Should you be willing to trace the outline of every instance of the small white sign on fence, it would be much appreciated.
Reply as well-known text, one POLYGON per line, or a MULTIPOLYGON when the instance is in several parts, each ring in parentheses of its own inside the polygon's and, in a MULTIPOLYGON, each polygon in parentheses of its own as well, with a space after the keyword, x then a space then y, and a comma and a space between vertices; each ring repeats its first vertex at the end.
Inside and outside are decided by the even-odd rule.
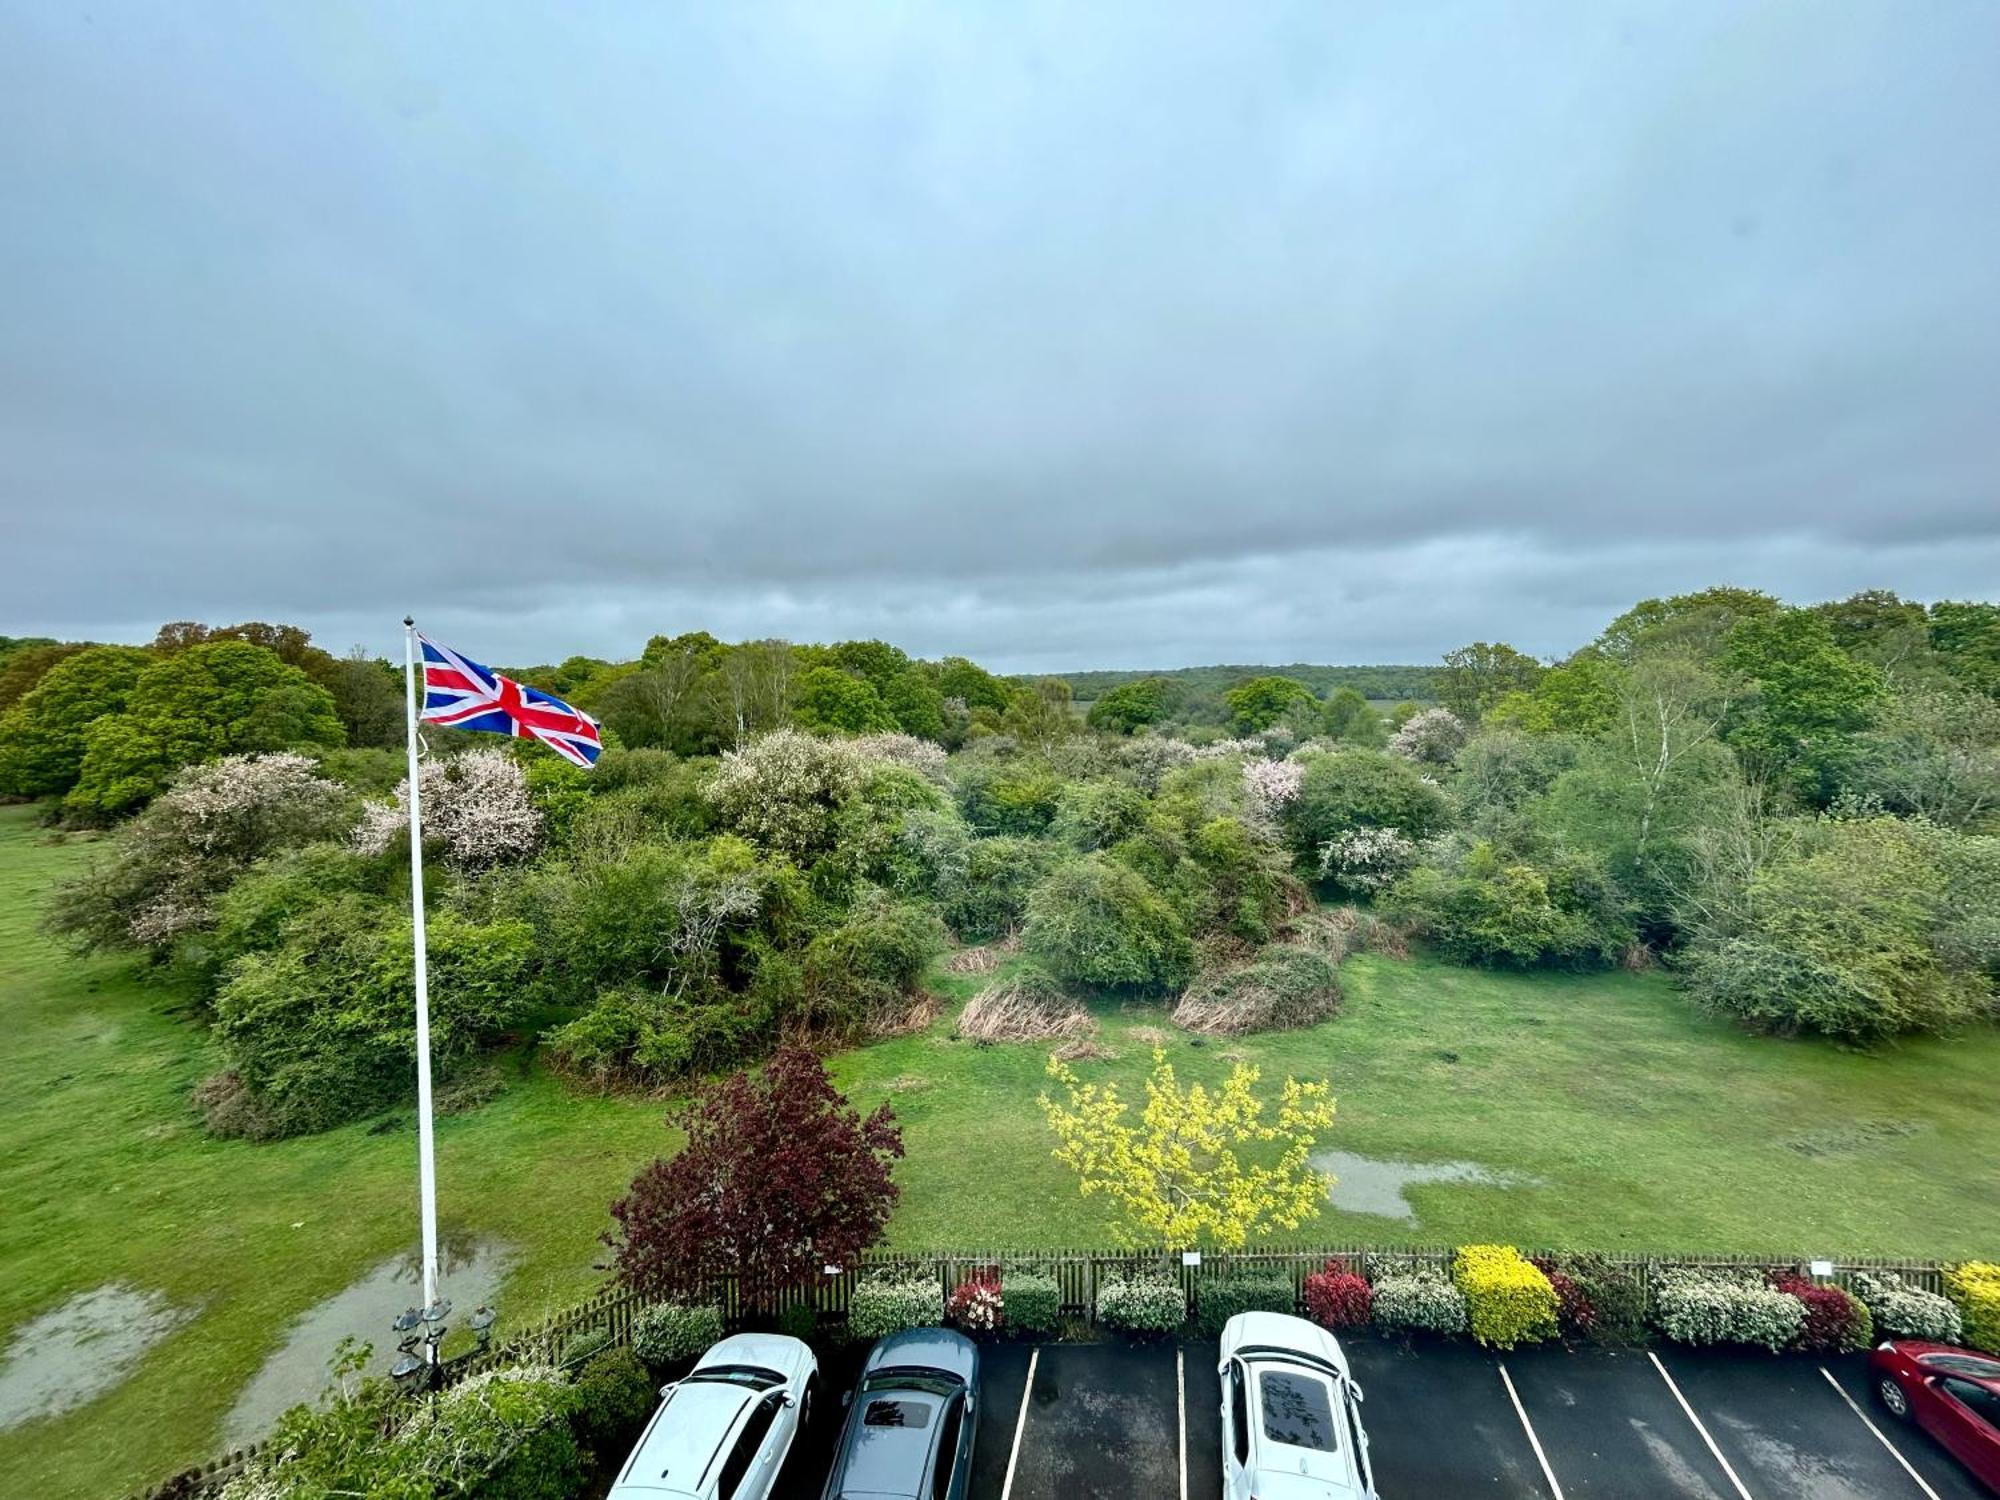
POLYGON ((1186 1267, 1198 1267, 1202 1261, 1201 1251, 1195 1250, 1181 1252, 1181 1264, 1186 1267))
POLYGON ((1810 1274, 1817 1278, 1830 1277, 1834 1271, 1834 1263, 1830 1260, 1817 1260, 1810 1261, 1810 1274))

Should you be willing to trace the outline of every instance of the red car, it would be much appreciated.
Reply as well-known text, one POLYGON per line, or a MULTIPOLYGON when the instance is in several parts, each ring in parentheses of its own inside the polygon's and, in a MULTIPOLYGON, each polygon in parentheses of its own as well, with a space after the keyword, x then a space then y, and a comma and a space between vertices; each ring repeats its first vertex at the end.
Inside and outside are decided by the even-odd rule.
POLYGON ((1974 1476, 2000 1495, 2000 1358, 1944 1344, 1899 1339, 1877 1345, 1870 1360, 1877 1397, 1892 1415, 1918 1424, 1967 1466, 1974 1476))

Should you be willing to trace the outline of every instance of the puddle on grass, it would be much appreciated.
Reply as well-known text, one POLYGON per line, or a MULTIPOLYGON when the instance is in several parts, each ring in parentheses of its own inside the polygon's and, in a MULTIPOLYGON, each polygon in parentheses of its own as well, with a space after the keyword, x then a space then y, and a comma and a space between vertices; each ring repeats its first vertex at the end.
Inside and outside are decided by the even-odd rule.
MULTIPOLYGON (((386 1374, 398 1353, 391 1323, 402 1311, 422 1301, 420 1255, 415 1251, 382 1262, 346 1288, 305 1311, 293 1323, 283 1342, 242 1390, 223 1427, 223 1446, 231 1450, 260 1440, 283 1411, 322 1394, 330 1382, 330 1365, 344 1337, 374 1345, 369 1372, 386 1374)), ((440 1293, 454 1305, 449 1324, 455 1332, 463 1330, 465 1317, 480 1304, 492 1302, 516 1257, 511 1247, 470 1236, 444 1236, 440 1242, 440 1293)))
POLYGON ((145 1351, 191 1317, 193 1309, 173 1307, 161 1293, 113 1283, 87 1291, 15 1329, 0 1360, 0 1431, 79 1407, 124 1381, 145 1351))
POLYGON ((1375 1159, 1348 1152, 1332 1151, 1311 1156, 1311 1166, 1335 1177, 1328 1196, 1334 1208, 1414 1223, 1418 1218, 1414 1207, 1404 1196, 1404 1188, 1433 1183, 1452 1183, 1507 1187, 1541 1185, 1538 1179, 1519 1174, 1496 1171, 1468 1161, 1422 1163, 1375 1159))

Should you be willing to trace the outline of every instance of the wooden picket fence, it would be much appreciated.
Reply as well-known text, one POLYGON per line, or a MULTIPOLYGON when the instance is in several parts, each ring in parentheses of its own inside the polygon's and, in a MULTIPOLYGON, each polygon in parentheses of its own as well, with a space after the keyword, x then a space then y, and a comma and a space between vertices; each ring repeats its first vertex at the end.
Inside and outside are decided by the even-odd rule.
MULTIPOLYGON (((1295 1289, 1330 1259, 1342 1259, 1375 1275, 1398 1268, 1425 1266, 1448 1269, 1455 1246, 1348 1246, 1206 1252, 1192 1263, 1178 1250, 1138 1251, 1097 1248, 960 1250, 911 1253, 867 1252, 856 1265, 787 1290, 759 1315, 764 1320, 806 1306, 822 1328, 844 1323, 855 1286, 868 1274, 884 1271, 935 1278, 942 1296, 979 1270, 990 1267, 1039 1270, 1053 1275, 1060 1289, 1063 1315, 1081 1325, 1094 1324, 1098 1286, 1108 1274, 1141 1268, 1166 1269, 1180 1278, 1190 1309, 1198 1305, 1203 1281, 1235 1272, 1276 1271, 1288 1275, 1295 1289)), ((614 1285, 483 1350, 449 1361, 442 1374, 446 1385, 491 1367, 528 1362, 556 1362, 573 1337, 599 1330, 615 1345, 628 1344, 636 1315, 656 1300, 614 1285)), ((1792 1256, 1722 1255, 1619 1251, 1603 1253, 1609 1263, 1648 1272, 1661 1268, 1809 1271, 1811 1259, 1792 1256)), ((216 1493, 261 1451, 255 1444, 180 1475, 134 1500, 194 1500, 216 1493)), ((1943 1262, 1872 1257, 1834 1258, 1833 1282, 1850 1287, 1856 1272, 1892 1273, 1925 1290, 1942 1293, 1943 1262)), ((732 1278, 713 1290, 730 1327, 741 1326, 750 1316, 732 1278)), ((1650 1315, 1651 1275, 1641 1276, 1650 1315)))

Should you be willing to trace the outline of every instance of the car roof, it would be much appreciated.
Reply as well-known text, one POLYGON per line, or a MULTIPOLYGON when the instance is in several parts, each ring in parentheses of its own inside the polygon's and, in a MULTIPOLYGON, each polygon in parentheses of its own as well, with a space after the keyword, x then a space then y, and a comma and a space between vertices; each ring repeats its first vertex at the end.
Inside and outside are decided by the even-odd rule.
POLYGON ((730 1382, 702 1381, 677 1385, 671 1389, 627 1462, 611 1492, 613 1496, 649 1492, 667 1496, 699 1495, 715 1459, 735 1432, 746 1409, 764 1394, 730 1382))
POLYGON ((911 1500, 923 1493, 932 1476, 932 1467, 943 1423, 942 1413, 949 1399, 927 1391, 889 1388, 864 1392, 856 1398, 828 1484, 830 1497, 895 1497, 911 1500), (922 1425, 870 1425, 866 1419, 869 1408, 880 1401, 923 1408, 926 1419, 922 1425))

